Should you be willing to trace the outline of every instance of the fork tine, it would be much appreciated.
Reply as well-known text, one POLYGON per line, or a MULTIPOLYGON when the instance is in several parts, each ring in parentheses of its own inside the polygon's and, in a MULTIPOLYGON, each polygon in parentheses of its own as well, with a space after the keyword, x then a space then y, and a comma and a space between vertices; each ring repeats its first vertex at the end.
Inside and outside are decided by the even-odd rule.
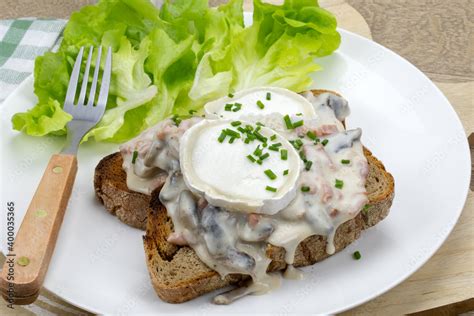
POLYGON ((84 105, 84 101, 88 84, 89 74, 90 66, 93 50, 93 46, 91 46, 89 50, 88 58, 87 59, 86 66, 83 78, 81 89, 79 97, 77 104, 80 105, 84 105))
POLYGON ((98 107, 102 108, 102 111, 104 111, 106 106, 108 96, 109 86, 110 84, 111 70, 112 54, 111 47, 109 47, 108 50, 105 64, 103 73, 101 86, 97 104, 97 108, 98 107))
POLYGON ((78 81, 81 66, 84 47, 81 47, 76 59, 70 79, 66 95, 65 102, 65 106, 68 105, 70 106, 74 104, 74 100, 76 92, 78 81))
POLYGON ((99 46, 94 72, 93 79, 90 89, 89 93, 87 106, 93 106, 95 100, 96 90, 98 79, 100 67, 101 59, 102 46, 99 46))

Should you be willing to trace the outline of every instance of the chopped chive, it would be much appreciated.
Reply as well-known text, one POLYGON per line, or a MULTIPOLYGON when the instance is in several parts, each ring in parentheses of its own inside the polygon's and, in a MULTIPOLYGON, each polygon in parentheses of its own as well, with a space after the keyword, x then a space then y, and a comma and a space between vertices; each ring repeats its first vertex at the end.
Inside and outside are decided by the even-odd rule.
POLYGON ((178 125, 180 124, 182 120, 178 115, 174 115, 172 118, 172 119, 176 126, 180 126, 178 125))
POLYGON ((303 150, 302 149, 299 153, 300 158, 305 162, 307 161, 306 156, 303 150))
POLYGON ((235 96, 231 93, 229 93, 228 96, 229 98, 233 98, 235 96))
POLYGON ((257 160, 257 163, 260 165, 262 165, 262 160, 258 159, 260 160, 257 160))
POLYGON ((263 143, 263 147, 266 148, 267 147, 267 143, 263 143))
POLYGON ((283 118, 287 129, 292 129, 293 127, 293 125, 289 116, 290 115, 285 115, 284 118, 283 118))
POLYGON ((357 260, 361 259, 361 255, 359 251, 355 251, 353 254, 353 258, 356 260, 357 260))
POLYGON ((324 146, 326 146, 326 144, 330 141, 327 139, 325 139, 320 143, 324 146))
POLYGON ((230 124, 235 127, 241 125, 241 122, 239 121, 235 121, 230 124))
POLYGON ((191 109, 190 111, 189 109, 189 114, 192 115, 196 113, 197 113, 197 111, 193 109, 191 109))
POLYGON ((253 156, 249 154, 248 156, 247 154, 247 158, 252 162, 255 163, 256 161, 256 160, 253 156))
POLYGON ((266 190, 271 192, 275 192, 278 190, 275 188, 270 186, 266 186, 266 190))
POLYGON ((296 116, 303 116, 303 114, 301 113, 297 113, 296 116))
POLYGON ((313 132, 312 131, 308 131, 306 135, 309 136, 307 137, 314 141, 317 139, 317 135, 313 132))
POLYGON ((247 137, 252 141, 256 139, 255 135, 254 135, 250 133, 249 134, 248 132, 247 137))
POLYGON ((310 170, 313 162, 309 160, 305 162, 305 168, 308 172, 310 170))
POLYGON ((272 93, 268 92, 266 94, 266 100, 271 100, 271 94, 272 93))
POLYGON ((279 147, 277 145, 276 147, 274 143, 273 145, 269 146, 268 149, 274 151, 279 151, 279 147))
POLYGON ((302 186, 301 189, 302 192, 309 192, 310 191, 310 187, 308 186, 302 186))
POLYGON ((132 160, 132 164, 135 164, 136 160, 138 156, 138 151, 135 150, 133 153, 132 160))
POLYGON ((218 138, 218 141, 221 143, 225 140, 226 136, 226 134, 223 130, 218 138))
POLYGON ((292 124, 293 129, 301 126, 305 123, 303 122, 305 121, 301 120, 293 123, 292 124))
POLYGON ((283 171, 283 175, 288 175, 289 171, 288 169, 287 169, 283 171))
POLYGON ((281 156, 281 160, 287 160, 288 156, 288 151, 286 149, 282 149, 280 152, 281 156))
POLYGON ((341 162, 343 164, 350 164, 350 160, 346 159, 342 159, 341 162))
POLYGON ((235 137, 231 137, 229 141, 230 145, 231 144, 235 141, 235 137))
POLYGON ((367 204, 362 208, 362 212, 365 214, 367 214, 368 211, 371 206, 368 204, 367 204))
POLYGON ((266 125, 264 125, 264 124, 260 122, 256 122, 256 125, 261 127, 266 125))
POLYGON ((264 143, 267 142, 267 138, 265 137, 261 134, 260 133, 260 132, 256 130, 255 132, 254 130, 254 134, 256 138, 260 141, 264 143))
POLYGON ((342 180, 338 179, 336 179, 335 182, 335 187, 339 189, 342 189, 344 184, 344 182, 342 180))
POLYGON ((246 125, 245 128, 249 131, 253 131, 254 128, 250 125, 246 125))
POLYGON ((223 131, 227 134, 226 135, 236 138, 240 138, 241 137, 239 133, 231 129, 226 129, 223 131))
POLYGON ((318 139, 317 137, 314 142, 315 145, 317 145, 320 141, 319 137, 318 139))
POLYGON ((243 128, 240 126, 236 129, 242 133, 245 133, 243 134, 247 133, 247 130, 243 128))
POLYGON ((294 140, 290 140, 290 142, 296 150, 298 150, 302 147, 303 143, 300 139, 296 139, 294 140))
POLYGON ((302 147, 300 146, 303 146, 303 143, 300 139, 296 139, 295 142, 298 147, 298 149, 302 147))
POLYGON ((234 106, 235 107, 231 110, 234 112, 236 112, 240 110, 242 106, 243 105, 239 103, 235 103, 234 106))
POLYGON ((265 175, 272 180, 275 180, 277 177, 274 172, 270 169, 268 169, 264 171, 265 175))
POLYGON ((257 105, 260 109, 264 109, 265 106, 259 99, 256 104, 257 104, 257 105))
POLYGON ((260 146, 259 144, 253 153, 254 155, 258 157, 262 155, 262 149, 261 151, 260 146))
POLYGON ((245 144, 249 144, 250 143, 250 139, 248 138, 247 137, 244 141, 245 144))
POLYGON ((226 104, 224 109, 226 110, 224 111, 231 111, 233 106, 233 104, 228 104, 230 103, 226 104))
POLYGON ((262 161, 267 158, 269 157, 269 153, 266 153, 260 156, 260 160, 262 160, 262 161))
POLYGON ((277 137, 276 134, 273 134, 270 138, 270 140, 274 141, 274 139, 275 141, 277 137))
POLYGON ((274 151, 279 151, 279 147, 283 146, 282 145, 281 143, 275 143, 271 145, 268 149, 274 151))

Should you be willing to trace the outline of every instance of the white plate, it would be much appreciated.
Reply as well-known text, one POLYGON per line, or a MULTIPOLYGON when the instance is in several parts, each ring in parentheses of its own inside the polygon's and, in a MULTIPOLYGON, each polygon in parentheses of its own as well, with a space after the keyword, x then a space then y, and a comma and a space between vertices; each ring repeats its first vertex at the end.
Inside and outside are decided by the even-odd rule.
MULTIPOLYGON (((396 196, 389 216, 375 227, 365 231, 360 239, 336 255, 311 267, 304 268, 305 279, 301 281, 284 281, 281 288, 267 295, 246 297, 229 306, 216 306, 209 303, 212 293, 180 305, 165 304, 154 293, 148 275, 142 243, 143 232, 126 226, 105 211, 95 198, 93 187, 94 168, 101 158, 117 149, 116 145, 87 143, 79 149, 79 170, 73 192, 44 285, 48 289, 75 305, 96 313, 184 313, 216 314, 225 312, 240 313, 335 313, 354 307, 381 294, 403 281, 425 263, 441 245, 454 226, 462 210, 467 193, 470 171, 470 161, 467 142, 462 126, 451 105, 430 80, 411 64, 391 51, 371 41, 341 29, 342 44, 336 54, 319 60, 325 69, 315 74, 315 87, 337 90, 349 100, 352 110, 347 124, 351 127, 363 127, 363 143, 382 161, 395 178, 396 196), (350 256, 356 249, 361 252, 363 258, 357 262, 350 256)), ((18 227, 51 154, 59 150, 64 138, 34 138, 12 131, 9 122, 11 115, 35 105, 32 81, 30 77, 6 100, 1 109, 2 124, 0 138, 2 177, 2 209, 8 201, 14 201, 16 206, 16 223, 18 227)), ((5 230, 1 233, 3 253, 5 251, 5 230)))

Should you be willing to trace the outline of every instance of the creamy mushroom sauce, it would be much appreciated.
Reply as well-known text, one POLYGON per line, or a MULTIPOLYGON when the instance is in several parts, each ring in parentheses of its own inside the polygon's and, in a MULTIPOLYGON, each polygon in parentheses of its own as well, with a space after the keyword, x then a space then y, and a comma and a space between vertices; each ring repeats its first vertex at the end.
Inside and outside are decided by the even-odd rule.
POLYGON ((368 172, 368 166, 360 140, 361 129, 345 130, 342 122, 349 113, 348 101, 327 92, 316 97, 309 93, 304 96, 313 104, 317 118, 304 121, 304 125, 295 129, 286 129, 282 115, 275 113, 264 116, 248 115, 240 119, 252 122, 260 122, 291 140, 301 140, 302 145, 299 150, 313 165, 306 171, 304 164, 300 172, 299 187, 309 187, 308 192, 298 191, 297 196, 288 206, 272 216, 257 214, 248 214, 220 208, 207 203, 203 197, 191 192, 184 182, 179 163, 179 140, 185 131, 202 119, 197 117, 182 121, 178 126, 170 119, 164 121, 142 133, 139 137, 121 146, 123 158, 123 167, 127 174, 127 185, 132 190, 147 194, 162 186, 159 196, 173 222, 175 231, 168 237, 168 241, 180 245, 190 245, 206 265, 218 272, 223 277, 232 273, 249 275, 252 280, 245 286, 216 296, 213 303, 226 304, 247 294, 262 294, 279 285, 278 274, 266 272, 271 260, 266 257, 267 244, 283 247, 286 251, 285 260, 288 265, 285 275, 292 278, 300 278, 300 273, 292 266, 297 245, 310 235, 321 235, 327 238, 327 254, 335 253, 334 238, 338 226, 355 217, 367 202, 365 183, 368 172), (320 140, 317 144, 306 135, 309 130, 315 133, 320 140), (342 188, 335 188, 336 178, 343 181, 342 188), (135 150, 137 154, 134 164, 132 162, 135 150), (351 161, 344 165, 341 160, 351 161), (327 145, 321 145, 327 139, 327 145))

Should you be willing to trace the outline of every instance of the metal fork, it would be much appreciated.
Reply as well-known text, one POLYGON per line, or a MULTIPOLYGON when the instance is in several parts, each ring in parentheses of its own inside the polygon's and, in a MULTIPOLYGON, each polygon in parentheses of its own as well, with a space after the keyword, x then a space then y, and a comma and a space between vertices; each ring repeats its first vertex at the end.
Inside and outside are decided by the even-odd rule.
POLYGON ((83 58, 84 48, 82 46, 76 59, 69 83, 63 109, 74 117, 67 125, 67 142, 61 153, 52 156, 28 208, 15 239, 1 272, 0 287, 1 294, 7 301, 17 304, 29 304, 35 301, 39 294, 56 242, 58 234, 71 193, 77 170, 77 162, 76 155, 80 141, 88 131, 98 123, 105 111, 110 83, 112 57, 111 48, 108 49, 103 71, 100 89, 96 102, 96 93, 98 82, 102 51, 99 46, 92 81, 88 92, 89 80, 89 75, 94 48, 90 47, 79 95, 76 104, 75 100, 83 58))

